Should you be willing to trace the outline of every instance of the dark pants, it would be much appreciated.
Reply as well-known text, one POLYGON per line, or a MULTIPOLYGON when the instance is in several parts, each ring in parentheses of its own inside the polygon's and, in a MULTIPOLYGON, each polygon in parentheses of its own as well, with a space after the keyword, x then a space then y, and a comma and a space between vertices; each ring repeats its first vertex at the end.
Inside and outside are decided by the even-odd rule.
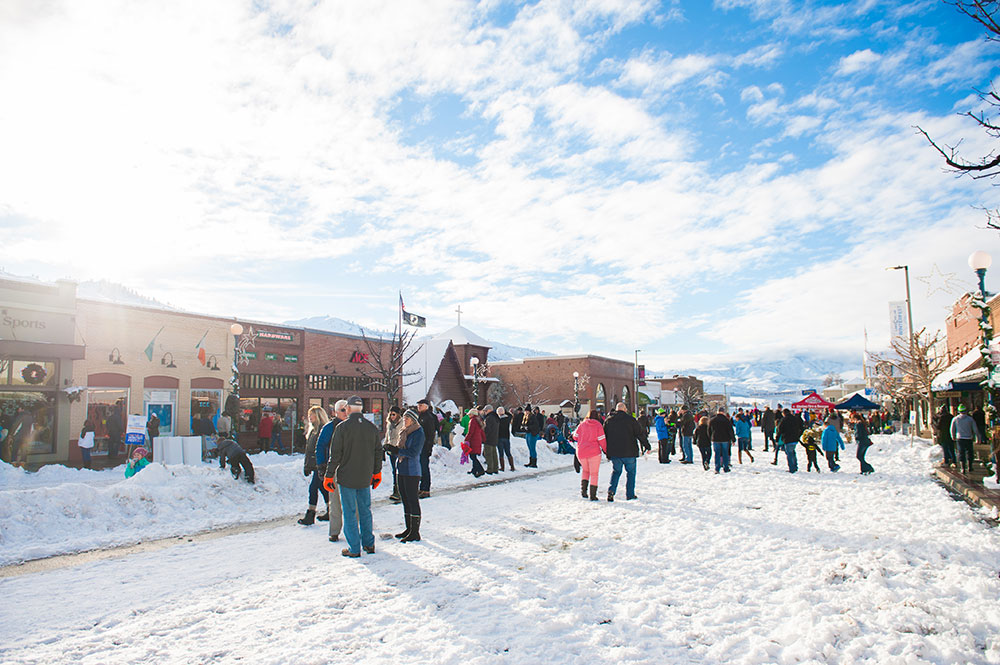
POLYGON ((954 442, 950 437, 944 436, 939 437, 939 442, 943 450, 944 464, 956 464, 957 462, 954 442))
POLYGON ((254 468, 247 455, 243 453, 238 456, 228 460, 234 479, 238 479, 240 475, 240 467, 242 467, 246 481, 250 483, 254 483, 254 468))
POLYGON ((474 477, 478 478, 486 472, 482 465, 475 453, 468 454, 472 464, 472 469, 470 472, 474 477))
POLYGON ((769 431, 766 429, 764 429, 765 448, 764 449, 765 451, 769 451, 768 444, 774 445, 775 444, 773 435, 773 431, 769 431))
POLYGON ((80 448, 82 456, 82 460, 83 468, 91 469, 91 449, 87 448, 80 448))
MULTIPOLYGON (((326 502, 329 503, 329 495, 327 491, 323 486, 323 478, 318 470, 314 470, 312 474, 309 489, 309 506, 316 506, 318 502, 318 498, 321 493, 326 502)), ((252 478, 252 468, 250 474, 252 478)))
POLYGON ((974 456, 973 449, 973 439, 957 439, 956 442, 958 450, 959 465, 971 471, 974 456))
POLYGON ((401 475, 398 479, 398 484, 401 501, 403 506, 404 514, 409 515, 421 515, 421 511, 418 496, 418 490, 420 481, 420 477, 415 476, 401 475))
POLYGON ((698 445, 704 469, 707 470, 710 468, 711 459, 712 455, 712 449, 711 445, 698 445))
POLYGON ((871 444, 869 443, 859 443, 857 450, 857 459, 859 460, 861 473, 870 473, 874 471, 870 464, 868 464, 865 458, 867 450, 871 444))
POLYGON ((505 456, 509 463, 510 469, 514 471, 514 466, 510 444, 510 439, 504 439, 502 438, 498 440, 499 458, 500 470, 504 470, 504 462, 505 456))
POLYGON ((807 460, 807 472, 812 470, 814 467, 818 473, 820 470, 818 463, 817 449, 810 449, 806 448, 807 460))
POLYGON ((390 453, 388 455, 393 476, 393 489, 392 494, 398 496, 398 491, 399 487, 398 483, 397 468, 398 453, 390 453))
POLYGON ((836 458, 836 451, 825 451, 825 455, 828 463, 829 468, 831 471, 839 469, 836 458))
POLYGON ((429 464, 432 447, 425 444, 420 458, 422 474, 419 481, 419 491, 430 492, 431 480, 429 464))
POLYGON ((108 444, 108 456, 109 460, 113 460, 118 457, 121 441, 120 435, 117 437, 109 437, 108 444))

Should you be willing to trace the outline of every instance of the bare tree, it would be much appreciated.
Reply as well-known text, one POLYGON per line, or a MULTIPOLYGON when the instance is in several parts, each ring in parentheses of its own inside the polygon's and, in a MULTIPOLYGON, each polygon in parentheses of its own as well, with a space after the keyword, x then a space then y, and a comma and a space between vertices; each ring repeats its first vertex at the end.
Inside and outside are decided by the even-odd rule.
POLYGON ((696 412, 702 409, 705 405, 704 392, 697 384, 684 382, 677 390, 681 397, 683 406, 687 407, 691 411, 696 412))
MULTIPOLYGON (((938 144, 923 128, 915 127, 943 158, 948 169, 960 175, 968 175, 975 179, 993 178, 1000 175, 1000 149, 994 148, 985 155, 970 159, 962 156, 959 151, 961 140, 953 146, 938 144)), ((986 41, 1000 42, 1000 0, 954 0, 945 2, 981 25, 986 31, 986 41)), ((961 115, 972 120, 979 129, 992 139, 1000 141, 1000 125, 989 116, 985 110, 967 112, 961 115)), ((976 91, 986 108, 995 112, 1000 109, 1000 96, 992 86, 988 92, 976 91)), ((984 209, 987 217, 987 227, 1000 230, 1000 209, 984 209)))
POLYGON ((843 380, 839 373, 831 372, 824 377, 822 384, 825 387, 829 387, 843 383, 843 380))
POLYGON ((365 365, 362 375, 371 380, 373 389, 381 389, 385 396, 386 408, 396 403, 397 395, 400 400, 402 388, 417 383, 419 372, 405 369, 405 365, 416 355, 421 347, 410 348, 414 340, 415 331, 407 331, 394 327, 391 338, 387 341, 380 336, 376 339, 369 338, 362 327, 361 332, 367 353, 363 357, 365 365))
POLYGON ((924 328, 914 334, 912 349, 908 341, 902 338, 895 338, 892 343, 893 356, 873 354, 877 368, 881 365, 896 371, 890 372, 876 372, 876 388, 891 396, 895 400, 918 400, 923 407, 921 410, 925 418, 934 412, 934 397, 931 389, 933 383, 947 365, 947 358, 934 353, 941 340, 941 332, 937 332, 932 336, 924 328))
POLYGON ((498 382, 492 384, 489 390, 490 399, 499 403, 501 399, 512 399, 514 403, 519 405, 534 404, 539 398, 544 397, 549 390, 549 386, 531 381, 526 376, 517 381, 509 380, 500 375, 498 382))

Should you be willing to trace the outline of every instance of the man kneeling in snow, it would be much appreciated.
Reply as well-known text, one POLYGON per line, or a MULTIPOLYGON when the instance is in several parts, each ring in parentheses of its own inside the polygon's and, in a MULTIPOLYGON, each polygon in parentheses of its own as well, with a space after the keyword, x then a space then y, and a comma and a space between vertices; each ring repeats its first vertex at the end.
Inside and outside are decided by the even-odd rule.
POLYGON ((238 479, 240 475, 240 467, 242 466, 246 481, 250 483, 254 483, 254 468, 245 451, 241 448, 237 442, 231 439, 219 439, 217 443, 217 451, 219 456, 220 468, 225 469, 226 465, 228 459, 234 479, 238 479))

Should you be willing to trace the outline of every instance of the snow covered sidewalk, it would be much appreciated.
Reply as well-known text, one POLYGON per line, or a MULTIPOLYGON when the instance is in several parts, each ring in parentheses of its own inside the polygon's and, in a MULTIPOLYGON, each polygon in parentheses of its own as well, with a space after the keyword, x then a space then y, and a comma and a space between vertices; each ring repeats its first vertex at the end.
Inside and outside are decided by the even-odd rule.
MULTIPOLYGON (((228 470, 220 470, 216 461, 195 466, 152 464, 131 479, 124 479, 124 466, 97 471, 50 465, 33 474, 0 462, 0 566, 55 555, 130 544, 281 518, 305 513, 309 480, 302 475, 303 455, 286 456, 271 452, 251 455, 258 481, 253 485, 234 480, 228 470)), ((528 460, 524 439, 515 438, 512 444, 517 470, 475 480, 467 474, 471 466, 459 464, 460 449, 436 446, 431 462, 432 491, 519 476, 528 460)), ((572 457, 555 454, 547 443, 539 445, 540 469, 571 465, 572 457)), ((375 498, 386 498, 391 491, 391 471, 386 460, 384 475, 388 480, 376 491, 375 498)))
MULTIPOLYGON (((425 500, 421 544, 379 540, 377 554, 347 561, 325 537, 325 529, 293 525, 0 581, 0 661, 7 663, 202 663, 206 662, 455 664, 498 663, 880 663, 1000 663, 999 536, 929 478, 930 447, 907 448, 904 440, 878 437, 868 457, 878 473, 860 478, 848 456, 842 473, 787 474, 764 454, 726 475, 706 474, 699 466, 659 465, 648 455, 639 464, 638 502, 593 503, 580 499, 578 476, 571 472, 425 500)), ((401 524, 401 508, 388 505, 375 511, 376 530, 393 531, 401 524)), ((610 470, 606 464, 600 473, 605 488, 610 470)))

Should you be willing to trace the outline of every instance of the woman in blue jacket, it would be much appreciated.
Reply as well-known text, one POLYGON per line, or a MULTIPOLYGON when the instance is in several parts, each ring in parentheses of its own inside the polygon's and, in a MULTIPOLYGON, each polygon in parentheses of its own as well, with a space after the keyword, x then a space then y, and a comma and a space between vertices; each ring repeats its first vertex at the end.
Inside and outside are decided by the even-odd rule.
POLYGON ((666 419, 666 410, 661 408, 657 411, 657 415, 654 420, 654 426, 658 441, 658 459, 660 463, 670 463, 671 445, 670 437, 671 435, 670 429, 666 419))
POLYGON ((421 475, 421 463, 420 456, 423 449, 425 439, 423 430, 420 425, 418 413, 408 408, 403 415, 404 428, 397 440, 399 448, 396 467, 400 497, 402 502, 406 527, 403 532, 394 535, 403 542, 415 542, 421 539, 419 531, 421 516, 418 492, 421 475))
POLYGON ((752 433, 750 419, 745 413, 739 413, 734 420, 734 428, 737 439, 738 447, 738 462, 742 465, 742 455, 745 451, 751 463, 755 461, 750 451, 752 433))
POLYGON ((840 467, 836 462, 835 456, 838 448, 845 449, 845 445, 841 436, 836 427, 835 423, 832 419, 828 419, 821 440, 821 446, 824 451, 830 470, 834 472, 838 471, 840 467))

